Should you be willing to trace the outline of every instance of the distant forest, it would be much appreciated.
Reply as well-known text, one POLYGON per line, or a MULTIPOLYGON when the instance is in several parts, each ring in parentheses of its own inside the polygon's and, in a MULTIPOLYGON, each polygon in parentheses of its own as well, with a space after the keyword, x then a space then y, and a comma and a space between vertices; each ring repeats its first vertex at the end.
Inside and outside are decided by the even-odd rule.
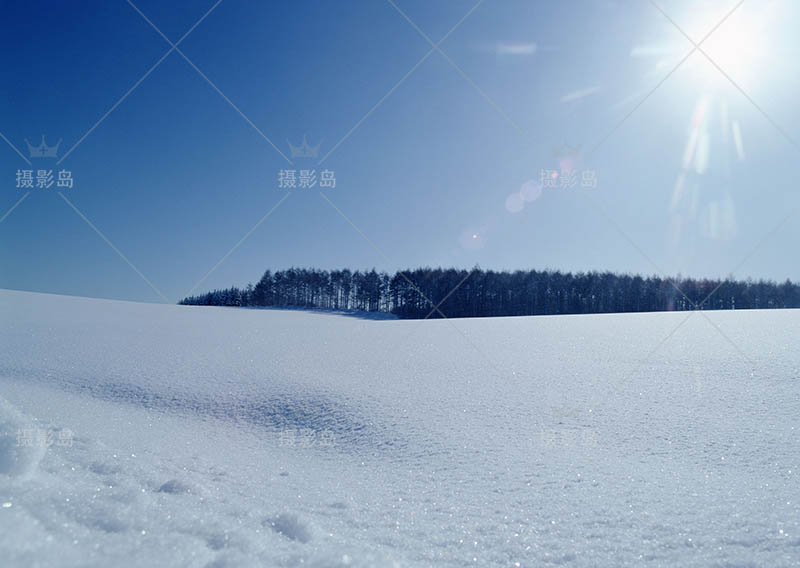
POLYGON ((267 270, 257 284, 242 289, 234 287, 185 298, 179 304, 186 305, 261 307, 310 307, 392 313, 401 318, 477 317, 632 312, 776 308, 800 308, 800 286, 788 280, 781 284, 770 281, 747 281, 649 277, 605 272, 572 273, 553 270, 503 271, 424 268, 396 272, 392 275, 385 272, 291 268, 274 272, 267 270))

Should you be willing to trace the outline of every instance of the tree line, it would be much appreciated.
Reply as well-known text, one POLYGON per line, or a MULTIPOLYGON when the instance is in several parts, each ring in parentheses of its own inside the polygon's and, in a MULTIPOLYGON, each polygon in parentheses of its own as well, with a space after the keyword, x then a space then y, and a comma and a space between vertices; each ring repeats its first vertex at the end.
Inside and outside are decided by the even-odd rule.
POLYGON ((476 268, 472 270, 432 268, 388 272, 291 268, 274 272, 267 270, 257 284, 242 288, 232 287, 185 298, 178 303, 185 305, 260 307, 306 307, 392 313, 401 318, 477 317, 632 312, 738 309, 800 308, 800 286, 788 280, 781 284, 770 281, 646 277, 608 272, 563 272, 556 270, 498 271, 476 268))

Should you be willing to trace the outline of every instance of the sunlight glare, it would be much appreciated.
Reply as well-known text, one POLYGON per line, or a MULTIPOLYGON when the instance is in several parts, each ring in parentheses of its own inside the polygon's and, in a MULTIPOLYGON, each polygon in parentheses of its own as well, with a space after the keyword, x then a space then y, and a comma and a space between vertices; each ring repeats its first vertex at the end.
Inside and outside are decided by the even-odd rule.
MULTIPOLYGON (((765 3, 762 9, 745 13, 738 11, 721 24, 700 47, 731 79, 740 84, 747 84, 760 78, 764 67, 770 65, 769 26, 774 6, 765 3)), ((694 79, 702 78, 706 83, 706 88, 716 85, 728 85, 727 80, 713 64, 701 53, 697 52, 687 62, 693 71, 694 79)), ((723 18, 724 12, 699 9, 694 17, 707 24, 718 22, 723 18)), ((698 43, 706 32, 699 36, 690 34, 698 43)))

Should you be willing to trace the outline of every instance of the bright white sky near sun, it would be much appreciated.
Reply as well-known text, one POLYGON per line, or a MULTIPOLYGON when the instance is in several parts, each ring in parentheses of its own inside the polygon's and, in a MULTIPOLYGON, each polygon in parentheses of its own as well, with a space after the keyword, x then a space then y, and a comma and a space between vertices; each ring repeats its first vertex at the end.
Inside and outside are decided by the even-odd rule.
MULTIPOLYGON (((647 2, 495 2, 445 1, 248 3, 223 0, 179 46, 187 58, 172 52, 80 143, 75 145, 171 47, 127 2, 61 6, 30 1, 3 3, 0 63, 5 104, 0 112, 0 132, 27 157, 26 141, 62 141, 59 157, 74 149, 58 167, 72 170, 76 186, 60 197, 54 188, 33 190, 0 224, 0 287, 149 301, 177 300, 194 286, 201 290, 256 280, 264 269, 302 266, 394 269, 424 265, 615 270, 646 273, 800 279, 796 249, 799 238, 795 165, 800 137, 798 29, 800 5, 786 0, 698 2, 647 2), (280 169, 335 171, 336 188, 285 191, 277 186, 280 169), (596 188, 540 188, 542 171, 567 169, 595 177, 596 188), (320 150, 317 159, 292 158, 288 142, 299 145, 304 137, 320 150), (719 25, 697 51, 683 61, 696 43, 719 25), (435 44, 456 26, 435 52, 422 33, 435 44)), ((168 3, 143 0, 134 4, 170 41, 176 41, 214 5, 214 1, 168 3)), ((16 169, 54 167, 39 159, 29 165, 4 141, 0 157, 0 218, 27 193, 14 185, 16 169)))

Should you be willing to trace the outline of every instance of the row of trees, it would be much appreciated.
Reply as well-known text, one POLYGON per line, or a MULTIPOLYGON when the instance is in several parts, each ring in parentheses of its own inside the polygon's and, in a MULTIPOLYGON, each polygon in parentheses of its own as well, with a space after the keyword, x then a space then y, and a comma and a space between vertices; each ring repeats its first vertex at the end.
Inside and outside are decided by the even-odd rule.
POLYGON ((267 270, 257 284, 242 289, 234 287, 185 298, 180 303, 186 305, 245 306, 288 306, 390 312, 402 318, 507 316, 712 309, 800 308, 800 286, 791 282, 716 280, 681 278, 669 279, 603 272, 573 273, 551 270, 507 271, 424 268, 397 272, 393 275, 378 271, 325 270, 293 268, 274 272, 267 270))

